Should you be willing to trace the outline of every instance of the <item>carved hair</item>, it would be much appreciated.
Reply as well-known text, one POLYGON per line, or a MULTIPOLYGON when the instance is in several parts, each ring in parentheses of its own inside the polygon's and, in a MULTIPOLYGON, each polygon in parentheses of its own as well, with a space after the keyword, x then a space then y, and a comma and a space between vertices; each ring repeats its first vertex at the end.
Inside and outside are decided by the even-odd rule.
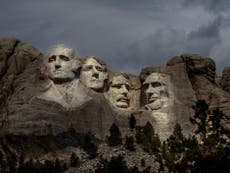
POLYGON ((153 73, 155 73, 159 74, 163 77, 171 76, 165 71, 167 70, 162 69, 162 66, 161 68, 155 67, 156 68, 148 67, 150 68, 146 67, 148 68, 143 69, 140 74, 140 80, 142 84, 146 79, 147 77, 153 73))
POLYGON ((50 49, 50 50, 48 54, 48 57, 52 56, 53 52, 58 49, 65 49, 69 50, 70 54, 71 57, 68 58, 77 58, 77 55, 74 49, 69 46, 65 44, 58 44, 54 46, 50 49))
POLYGON ((80 58, 81 63, 81 67, 84 63, 85 64, 86 61, 91 58, 97 61, 102 67, 104 72, 107 72, 107 66, 105 62, 98 57, 96 56, 87 56, 80 58))
POLYGON ((129 76, 125 73, 121 72, 109 72, 109 76, 108 81, 106 87, 106 91, 108 91, 111 84, 112 84, 113 78, 118 76, 122 76, 126 79, 129 80, 129 76))

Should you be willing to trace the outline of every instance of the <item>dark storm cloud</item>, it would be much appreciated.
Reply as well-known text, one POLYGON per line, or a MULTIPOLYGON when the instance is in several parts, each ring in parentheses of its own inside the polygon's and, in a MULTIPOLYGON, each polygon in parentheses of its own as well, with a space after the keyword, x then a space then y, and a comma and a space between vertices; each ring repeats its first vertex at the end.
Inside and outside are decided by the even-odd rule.
POLYGON ((183 5, 186 7, 191 7, 198 6, 202 7, 207 10, 215 12, 219 12, 227 10, 230 8, 230 1, 228 0, 189 0, 191 1, 187 0, 183 0, 183 5))
POLYGON ((213 47, 220 43, 221 41, 220 33, 222 17, 217 17, 215 20, 206 25, 202 26, 196 30, 191 32, 188 34, 187 45, 186 50, 191 52, 198 53, 204 56, 209 56, 213 47))
POLYGON ((177 0, 118 0, 42 0, 38 1, 32 0, 23 0, 17 1, 7 0, 1 0, 0 13, 0 37, 13 36, 18 38, 33 45, 45 53, 53 45, 59 43, 65 43, 73 47, 82 55, 94 55, 101 56, 107 63, 111 69, 138 73, 144 66, 165 64, 169 58, 182 53, 197 53, 203 56, 213 57, 221 69, 224 65, 230 65, 228 58, 229 50, 226 45, 230 45, 230 34, 229 30, 230 24, 230 13, 228 9, 230 2, 222 0, 205 0, 201 1, 177 0))
POLYGON ((219 33, 220 33, 221 25, 222 18, 220 17, 217 18, 213 21, 211 22, 207 25, 202 26, 195 31, 193 31, 188 35, 189 39, 202 39, 215 38, 220 36, 219 33))
MULTIPOLYGON (((166 63, 165 59, 166 60, 167 60, 172 57, 181 53, 182 53, 185 39, 185 32, 167 28, 163 29, 163 28, 156 31, 152 34, 147 37, 132 44, 125 49, 127 50, 122 50, 118 56, 123 57, 127 63, 128 64, 123 63, 126 71, 133 71, 136 73, 140 72, 140 67, 143 68, 147 66, 158 66, 166 63), (132 63, 132 66, 128 65, 132 63)), ((118 62, 118 64, 122 64, 122 59, 118 62)))

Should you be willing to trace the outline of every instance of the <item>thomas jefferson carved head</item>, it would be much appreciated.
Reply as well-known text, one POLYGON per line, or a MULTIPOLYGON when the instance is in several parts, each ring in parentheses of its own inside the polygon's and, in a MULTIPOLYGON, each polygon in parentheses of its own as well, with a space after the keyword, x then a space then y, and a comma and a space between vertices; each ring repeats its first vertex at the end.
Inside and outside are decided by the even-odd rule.
POLYGON ((80 75, 80 80, 86 87, 91 89, 97 92, 101 92, 104 90, 106 79, 107 81, 108 77, 106 65, 104 62, 97 57, 93 56, 89 56, 82 59, 82 63, 80 75))
POLYGON ((73 48, 67 46, 63 44, 59 44, 59 45, 54 46, 48 54, 48 60, 47 64, 49 71, 49 78, 55 82, 56 83, 61 83, 70 81, 74 79, 76 74, 75 75, 76 69, 80 68, 79 67, 79 60, 76 59, 76 54, 73 48))
POLYGON ((130 107, 130 103, 129 92, 130 88, 129 79, 128 75, 127 75, 123 73, 113 73, 115 74, 111 75, 109 80, 108 85, 107 95, 112 105, 118 108, 122 109, 126 109, 130 107))
POLYGON ((146 77, 142 84, 142 91, 144 92, 146 100, 146 104, 145 107, 150 110, 157 110, 162 108, 168 106, 169 102, 168 100, 169 100, 168 86, 169 76, 167 75, 166 74, 154 72, 147 76, 146 77))

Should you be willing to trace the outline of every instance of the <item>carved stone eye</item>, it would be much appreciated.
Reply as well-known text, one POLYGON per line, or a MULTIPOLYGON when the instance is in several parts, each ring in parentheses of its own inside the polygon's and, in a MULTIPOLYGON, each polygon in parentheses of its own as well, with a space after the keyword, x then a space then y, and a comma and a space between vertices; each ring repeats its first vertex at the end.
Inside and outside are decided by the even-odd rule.
POLYGON ((90 65, 85 65, 87 66, 83 66, 82 70, 86 71, 90 71, 92 68, 92 66, 90 65))
POLYGON ((122 84, 115 84, 110 87, 114 88, 119 89, 122 87, 122 84))
POLYGON ((48 62, 52 62, 56 60, 56 56, 54 55, 48 58, 48 62))
POLYGON ((152 83, 151 84, 152 87, 158 87, 163 85, 159 82, 154 82, 152 83))
POLYGON ((99 66, 94 67, 99 71, 102 72, 104 70, 99 66))
POLYGON ((70 61, 70 58, 66 56, 62 55, 58 56, 63 60, 66 61, 70 61))

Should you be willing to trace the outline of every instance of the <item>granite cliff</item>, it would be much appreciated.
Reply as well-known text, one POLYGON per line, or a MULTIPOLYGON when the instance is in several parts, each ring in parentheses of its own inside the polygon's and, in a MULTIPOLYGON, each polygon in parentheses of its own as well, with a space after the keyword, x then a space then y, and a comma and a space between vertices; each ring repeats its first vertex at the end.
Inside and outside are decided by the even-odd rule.
MULTIPOLYGON (((171 133, 176 123, 180 124, 186 136, 193 134, 195 128, 189 120, 190 116, 194 114, 193 107, 197 100, 205 100, 211 109, 218 107, 225 114, 222 123, 226 132, 230 135, 230 68, 226 66, 221 77, 217 78, 215 63, 212 59, 193 54, 186 54, 174 57, 169 60, 166 65, 146 67, 142 69, 139 76, 118 72, 114 72, 107 69, 106 63, 98 57, 92 56, 83 57, 75 53, 73 49, 64 45, 58 45, 51 50, 48 55, 44 55, 38 50, 32 46, 14 38, 2 38, 0 41, 0 132, 1 136, 8 136, 11 140, 6 141, 19 141, 20 146, 24 146, 23 141, 15 139, 25 138, 26 145, 32 144, 38 148, 36 152, 40 158, 50 152, 57 153, 69 147, 75 143, 81 141, 80 135, 91 131, 99 140, 105 140, 109 133, 109 129, 113 123, 116 123, 121 130, 123 138, 129 134, 129 126, 128 121, 131 114, 135 115, 137 122, 137 126, 145 125, 149 121, 159 135, 161 140, 165 140, 171 133), (35 141, 46 141, 46 138, 52 136, 54 148, 50 147, 39 147, 41 143, 35 141), (76 138, 70 135, 73 132, 77 134, 76 138)), ((12 148, 16 146, 13 142, 12 148)), ((16 147, 16 151, 20 149, 16 147)))

